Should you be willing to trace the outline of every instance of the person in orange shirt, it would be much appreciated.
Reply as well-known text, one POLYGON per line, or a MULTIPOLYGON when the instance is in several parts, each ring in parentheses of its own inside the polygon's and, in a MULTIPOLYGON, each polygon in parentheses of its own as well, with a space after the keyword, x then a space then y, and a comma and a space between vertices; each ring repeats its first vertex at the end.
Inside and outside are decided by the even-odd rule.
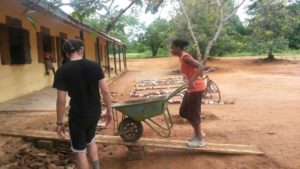
POLYGON ((204 134, 201 130, 201 120, 200 116, 201 112, 201 102, 202 94, 206 87, 204 82, 201 78, 204 70, 204 66, 191 56, 191 55, 184 51, 184 47, 188 46, 189 44, 188 42, 180 39, 177 39, 172 42, 171 50, 172 54, 179 57, 180 69, 184 80, 188 87, 186 92, 183 98, 180 108, 180 113, 179 113, 181 117, 187 119, 192 126, 194 130, 194 134, 192 138, 187 141, 187 146, 192 148, 194 147, 205 146, 204 138, 204 134))

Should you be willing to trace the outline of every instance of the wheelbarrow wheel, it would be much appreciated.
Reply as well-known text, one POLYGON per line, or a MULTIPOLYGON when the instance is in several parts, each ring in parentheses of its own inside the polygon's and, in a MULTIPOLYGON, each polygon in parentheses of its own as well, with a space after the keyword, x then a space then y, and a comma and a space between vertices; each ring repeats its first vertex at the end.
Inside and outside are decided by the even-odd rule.
POLYGON ((143 132, 143 127, 141 122, 140 121, 136 121, 130 118, 124 118, 120 123, 118 129, 119 134, 122 139, 127 142, 134 142, 136 141, 142 136, 143 132))

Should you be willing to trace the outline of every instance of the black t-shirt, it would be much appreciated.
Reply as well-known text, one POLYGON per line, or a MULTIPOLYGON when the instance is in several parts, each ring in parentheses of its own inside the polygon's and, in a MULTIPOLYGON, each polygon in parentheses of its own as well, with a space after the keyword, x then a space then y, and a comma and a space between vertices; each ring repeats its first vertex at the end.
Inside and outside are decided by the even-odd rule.
POLYGON ((102 70, 99 65, 95 62, 84 59, 80 59, 82 60, 70 61, 68 62, 57 70, 54 81, 53 87, 59 90, 67 91, 71 99, 70 102, 71 109, 70 109, 69 117, 80 118, 93 117, 100 116, 101 110, 100 98, 99 89, 99 80, 104 79, 104 75, 102 70))

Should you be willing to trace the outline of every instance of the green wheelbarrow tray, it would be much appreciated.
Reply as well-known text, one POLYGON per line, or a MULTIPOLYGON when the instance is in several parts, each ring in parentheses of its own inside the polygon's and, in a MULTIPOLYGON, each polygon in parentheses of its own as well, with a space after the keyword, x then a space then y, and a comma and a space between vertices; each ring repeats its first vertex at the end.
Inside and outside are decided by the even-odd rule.
POLYGON ((165 97, 158 97, 160 98, 145 99, 129 101, 121 103, 114 104, 113 107, 113 108, 117 110, 123 114, 137 121, 141 121, 147 119, 163 114, 165 111, 166 104, 165 97))
POLYGON ((134 100, 123 102, 113 104, 113 108, 117 110, 123 114, 137 121, 141 121, 147 119, 160 115, 164 113, 167 107, 168 100, 169 100, 180 92, 184 89, 186 88, 184 84, 177 89, 173 92, 167 96, 164 96, 147 99, 142 99, 134 100))
POLYGON ((123 102, 113 104, 114 114, 114 120, 117 124, 117 126, 114 122, 114 127, 115 131, 118 126, 118 132, 114 132, 119 134, 125 141, 135 141, 141 137, 143 128, 142 127, 141 120, 145 123, 158 134, 163 137, 170 137, 170 130, 173 125, 170 113, 168 107, 168 101, 173 97, 186 88, 186 85, 182 85, 170 94, 167 96, 157 97, 148 99, 144 99, 134 100, 123 102), (156 122, 151 118, 158 116, 163 115, 166 125, 162 125, 156 122), (122 121, 118 125, 118 120, 117 111, 119 111, 122 115, 122 121), (160 129, 168 133, 161 132, 157 129, 160 129), (124 134, 127 130, 128 132, 124 134), (126 134, 129 136, 127 138, 126 134))

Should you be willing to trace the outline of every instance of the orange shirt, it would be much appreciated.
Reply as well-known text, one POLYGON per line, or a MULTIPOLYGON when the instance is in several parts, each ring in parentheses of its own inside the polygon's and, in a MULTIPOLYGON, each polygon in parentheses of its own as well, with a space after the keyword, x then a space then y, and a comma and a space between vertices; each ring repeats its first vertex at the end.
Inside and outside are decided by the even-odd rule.
MULTIPOLYGON (((190 81, 195 73, 196 73, 197 69, 191 65, 185 63, 183 59, 186 56, 191 56, 188 53, 184 52, 183 52, 179 59, 180 61, 180 68, 181 72, 183 75, 185 80, 190 81)), ((188 92, 190 93, 193 92, 197 92, 205 90, 206 87, 204 81, 199 77, 195 79, 194 83, 194 87, 190 88, 188 88, 188 92)))

